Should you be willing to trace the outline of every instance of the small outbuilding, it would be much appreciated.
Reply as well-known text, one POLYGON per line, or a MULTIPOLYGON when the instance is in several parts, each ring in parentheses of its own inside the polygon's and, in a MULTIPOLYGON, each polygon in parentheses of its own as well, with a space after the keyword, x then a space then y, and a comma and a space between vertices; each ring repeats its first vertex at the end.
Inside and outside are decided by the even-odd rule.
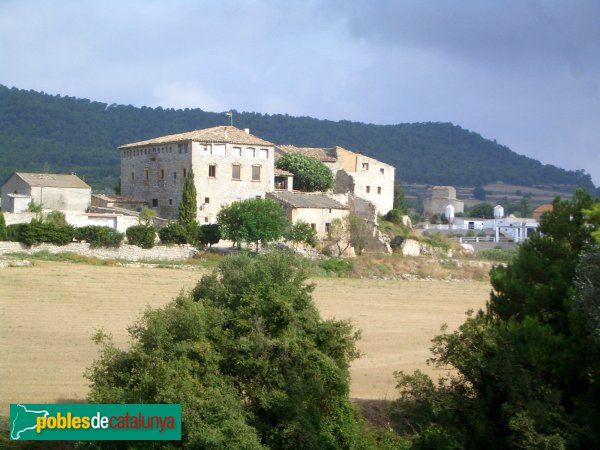
POLYGON ((73 174, 53 174, 16 172, 5 182, 1 189, 3 211, 15 213, 26 211, 31 200, 41 205, 43 209, 50 209, 64 211, 84 211, 90 206, 91 196, 91 187, 77 176, 73 174))
POLYGON ((280 203, 284 209, 289 219, 294 223, 301 221, 307 222, 320 238, 326 238, 328 234, 331 222, 336 219, 341 219, 349 214, 348 207, 322 193, 307 193, 295 191, 293 192, 283 190, 265 194, 266 198, 270 198, 280 203))

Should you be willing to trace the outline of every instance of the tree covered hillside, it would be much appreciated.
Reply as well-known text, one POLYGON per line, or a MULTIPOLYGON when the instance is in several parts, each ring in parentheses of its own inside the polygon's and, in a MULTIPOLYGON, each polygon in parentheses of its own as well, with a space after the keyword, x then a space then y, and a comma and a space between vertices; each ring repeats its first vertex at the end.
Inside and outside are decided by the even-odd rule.
MULTIPOLYGON (((119 105, 16 89, 0 85, 0 179, 5 180, 13 171, 34 171, 73 172, 81 176, 96 189, 110 189, 117 181, 119 174, 119 156, 117 147, 122 144, 163 135, 226 124, 228 119, 224 114, 207 112, 197 109, 180 110, 119 105)), ((551 184, 565 184, 594 189, 590 176, 582 171, 568 171, 516 154, 508 148, 450 123, 423 123, 388 125, 376 125, 345 121, 337 122, 284 115, 266 115, 255 113, 234 113, 234 126, 251 129, 253 134, 278 144, 327 147, 337 145, 375 157, 396 167, 398 179, 407 182, 475 186, 497 181, 522 185, 551 184)))

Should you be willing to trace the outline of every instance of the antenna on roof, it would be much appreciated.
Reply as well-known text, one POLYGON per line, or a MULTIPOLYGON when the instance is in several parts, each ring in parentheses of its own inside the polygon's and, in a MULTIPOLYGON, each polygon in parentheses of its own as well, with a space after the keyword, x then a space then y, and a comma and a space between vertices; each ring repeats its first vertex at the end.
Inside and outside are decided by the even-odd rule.
POLYGON ((233 112, 231 111, 227 112, 224 114, 230 118, 230 126, 233 126, 233 112))

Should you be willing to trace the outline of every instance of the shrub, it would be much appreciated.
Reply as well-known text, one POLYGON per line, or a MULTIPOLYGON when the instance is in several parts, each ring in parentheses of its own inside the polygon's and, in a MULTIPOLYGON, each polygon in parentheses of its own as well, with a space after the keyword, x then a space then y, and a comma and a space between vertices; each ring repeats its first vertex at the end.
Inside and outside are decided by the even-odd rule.
POLYGON ((47 214, 47 215, 45 219, 45 222, 49 224, 53 224, 59 226, 63 226, 67 225, 65 214, 63 212, 56 210, 54 210, 47 214))
POLYGON ((332 188, 334 184, 334 179, 331 170, 322 162, 315 158, 299 154, 285 154, 276 161, 276 167, 280 169, 286 170, 294 174, 294 189, 307 192, 322 191, 326 191, 332 188))
POLYGON ((13 241, 21 242, 29 246, 42 243, 49 243, 57 245, 65 245, 72 242, 74 233, 73 227, 69 226, 59 226, 54 224, 41 222, 37 220, 33 220, 28 224, 20 224, 10 225, 7 229, 8 238, 13 241))
POLYGON ((219 242, 221 237, 220 229, 218 224, 205 224, 198 227, 198 237, 197 242, 204 246, 208 245, 211 246, 219 242))
POLYGON ((129 244, 138 246, 142 248, 153 248, 156 234, 156 230, 153 226, 137 225, 127 228, 126 233, 127 239, 129 244))
POLYGON ((403 217, 402 210, 394 208, 389 211, 384 217, 387 221, 397 224, 403 224, 402 217, 403 217))
POLYGON ((166 244, 184 244, 188 243, 188 238, 186 230, 183 226, 176 222, 172 222, 160 229, 158 232, 161 243, 166 244))
POLYGON ((2 211, 0 209, 0 240, 7 240, 7 228, 5 223, 5 219, 2 211))
POLYGON ((333 272, 339 276, 347 275, 353 268, 354 266, 352 261, 339 258, 328 258, 319 261, 318 265, 323 269, 329 272, 333 272))
POLYGON ((119 247, 123 241, 124 235, 109 227, 103 226, 87 226, 75 229, 75 239, 78 241, 85 241, 91 245, 89 246, 93 248, 100 247, 119 247))

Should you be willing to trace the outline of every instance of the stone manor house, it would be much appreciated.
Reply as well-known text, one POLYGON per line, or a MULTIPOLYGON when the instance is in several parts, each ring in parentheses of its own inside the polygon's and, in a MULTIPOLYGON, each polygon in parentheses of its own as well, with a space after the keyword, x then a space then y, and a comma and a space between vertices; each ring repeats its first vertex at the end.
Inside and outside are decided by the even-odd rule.
POLYGON ((285 195, 285 206, 298 205, 319 210, 326 209, 328 213, 319 215, 325 223, 316 225, 321 235, 327 222, 335 218, 333 204, 353 212, 357 197, 363 204, 369 202, 374 212, 384 214, 393 207, 394 167, 371 158, 339 147, 329 148, 302 148, 291 146, 278 146, 251 134, 248 129, 242 130, 232 126, 218 126, 211 128, 160 137, 120 146, 121 166, 121 194, 143 199, 162 218, 177 218, 185 178, 189 171, 193 170, 197 196, 197 215, 199 223, 214 223, 221 208, 237 200, 269 197, 282 202, 285 195), (300 193, 293 190, 293 174, 276 168, 275 161, 279 156, 290 152, 313 156, 325 163, 332 170, 335 180, 335 186, 332 192, 327 193, 335 202, 324 202, 323 193, 315 194, 300 193), (272 195, 285 192, 284 196, 272 195))

